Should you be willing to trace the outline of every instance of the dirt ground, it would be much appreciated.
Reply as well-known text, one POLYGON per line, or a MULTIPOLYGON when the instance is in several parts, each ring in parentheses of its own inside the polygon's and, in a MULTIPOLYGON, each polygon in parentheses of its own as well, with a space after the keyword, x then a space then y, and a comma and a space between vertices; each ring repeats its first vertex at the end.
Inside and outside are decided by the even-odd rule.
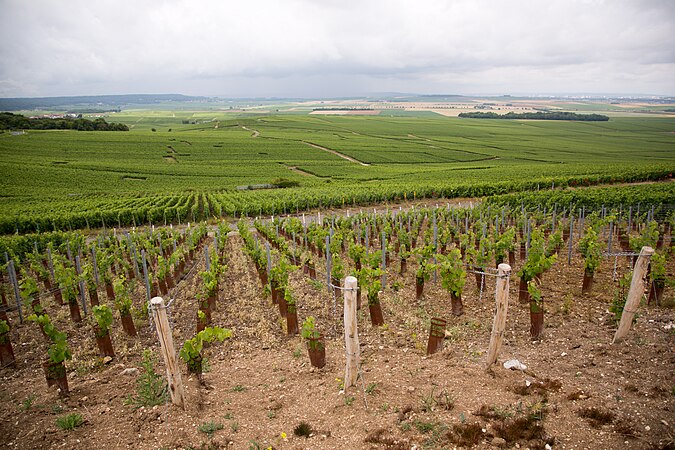
MULTIPOLYGON (((529 340, 529 306, 517 303, 519 260, 510 281, 510 300, 504 343, 497 364, 489 371, 484 370, 494 308, 495 278, 488 277, 481 295, 472 274, 468 275, 464 295, 465 315, 451 316, 449 296, 438 283, 427 283, 424 300, 415 301, 414 264, 410 263, 406 276, 398 276, 398 259, 393 259, 387 285, 398 282, 398 292, 388 287, 381 295, 386 326, 372 328, 367 308, 360 310, 361 378, 358 388, 342 389, 345 365, 341 299, 329 294, 327 288, 297 271, 291 274, 291 286, 297 298, 299 320, 313 314, 326 337, 327 363, 323 369, 313 369, 300 336, 286 337, 285 324, 269 297, 265 297, 251 260, 243 252, 240 236, 233 232, 227 247, 228 260, 213 324, 233 329, 233 338, 203 350, 209 366, 201 381, 189 376, 181 360, 187 400, 185 411, 170 404, 138 409, 124 401, 137 393, 138 374, 122 375, 126 368, 140 368, 142 349, 151 348, 160 360, 158 339, 146 319, 136 319, 139 338, 127 338, 116 321, 112 337, 117 357, 105 365, 99 356, 90 325, 72 326, 65 306, 57 310, 50 298, 46 307, 67 334, 75 357, 68 363, 70 396, 61 400, 55 390, 48 390, 40 364, 44 351, 36 325, 12 319, 11 336, 19 368, 0 370, 0 447, 9 449, 112 448, 356 449, 489 448, 590 448, 673 449, 675 437, 675 355, 673 351, 675 314, 672 288, 667 288, 663 306, 643 305, 625 342, 610 344, 616 328, 608 309, 615 291, 613 258, 604 260, 591 295, 581 295, 582 262, 577 254, 569 267, 565 253, 544 277, 542 288, 546 304, 545 335, 541 341, 529 340), (430 317, 448 319, 443 351, 427 357, 426 351, 430 317), (74 411, 85 419, 84 425, 67 432, 57 427, 56 419, 74 411), (502 362, 513 357, 528 366, 524 371, 504 369, 502 362), (199 431, 213 421, 213 433, 199 431)), ((196 270, 177 286, 170 316, 177 347, 193 335, 196 322, 196 270)), ((619 275, 627 271, 628 262, 621 256, 616 262, 619 275)), ((155 370, 164 376, 164 366, 158 360, 155 370)), ((140 306, 144 294, 139 291, 135 300, 140 306)), ((668 274, 675 275, 671 257, 668 274)))

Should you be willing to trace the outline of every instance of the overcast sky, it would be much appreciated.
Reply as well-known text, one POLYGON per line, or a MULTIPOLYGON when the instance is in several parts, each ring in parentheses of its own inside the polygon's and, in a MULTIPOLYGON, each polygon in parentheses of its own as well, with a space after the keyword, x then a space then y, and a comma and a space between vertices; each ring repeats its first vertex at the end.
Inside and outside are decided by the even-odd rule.
POLYGON ((360 0, 213 0, 0 0, 0 97, 151 93, 168 93, 236 97, 319 97, 352 96, 383 92, 482 94, 539 94, 594 93, 675 95, 675 1, 671 0, 360 0))

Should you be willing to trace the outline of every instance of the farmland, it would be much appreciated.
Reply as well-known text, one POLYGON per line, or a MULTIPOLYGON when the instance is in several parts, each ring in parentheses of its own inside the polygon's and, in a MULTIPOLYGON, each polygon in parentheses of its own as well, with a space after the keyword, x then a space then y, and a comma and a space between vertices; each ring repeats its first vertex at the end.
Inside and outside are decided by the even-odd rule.
POLYGON ((409 449, 414 448, 673 448, 673 277, 675 118, 621 115, 610 109, 608 122, 493 121, 465 119, 406 109, 382 110, 379 115, 313 114, 315 105, 277 105, 270 102, 253 109, 220 110, 124 110, 105 117, 129 126, 129 132, 39 131, 0 134, 0 232, 0 252, 7 252, 0 273, 0 446, 19 449, 84 448, 319 448, 409 449), (173 337, 177 363, 166 362, 158 333, 173 337), (623 311, 629 332, 617 339, 623 311), (352 275, 360 290, 341 290, 352 275), (360 356, 350 376, 345 369, 356 353, 360 356), (501 309, 507 315, 500 330, 495 313, 501 309), (351 310, 357 333, 346 332, 351 310), (518 370, 509 370, 503 363, 518 359, 518 370), (508 312, 494 304, 508 301, 508 312), (160 295, 164 306, 149 303, 160 295), (348 347, 355 334, 361 343, 348 347))
POLYGON ((506 123, 436 116, 405 117, 280 114, 130 110, 108 115, 108 120, 128 124, 130 132, 31 131, 22 135, 0 134, 0 184, 3 194, 0 204, 0 230, 5 233, 153 223, 192 221, 209 217, 273 214, 317 208, 401 201, 413 198, 478 196, 545 187, 661 179, 675 169, 675 119, 664 117, 614 117, 608 122, 597 123, 529 121, 510 121, 506 123), (242 192, 236 187, 272 184, 281 178, 299 184, 295 187, 242 192))

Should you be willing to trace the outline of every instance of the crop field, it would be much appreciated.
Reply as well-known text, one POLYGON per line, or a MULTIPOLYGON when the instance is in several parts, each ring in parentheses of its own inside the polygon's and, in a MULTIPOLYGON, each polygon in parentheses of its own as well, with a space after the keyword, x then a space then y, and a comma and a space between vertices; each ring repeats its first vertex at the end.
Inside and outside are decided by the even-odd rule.
POLYGON ((477 196, 545 187, 662 179, 675 170, 675 119, 660 117, 615 117, 609 122, 490 121, 437 116, 326 116, 260 113, 277 109, 272 105, 263 109, 228 111, 163 111, 131 110, 108 115, 108 120, 128 124, 130 132, 30 131, 20 135, 0 133, 0 191, 0 228, 3 233, 163 222, 180 222, 218 216, 276 214, 295 210, 407 200, 411 198, 477 196), (270 185, 281 179, 291 181, 291 188, 238 191, 239 186, 270 185))
POLYGON ((35 131, 0 133, 0 255, 5 255, 0 268, 0 446, 11 448, 222 448, 264 449, 610 448, 664 449, 673 447, 673 348, 675 184, 675 118, 613 116, 609 122, 580 122, 461 119, 422 111, 397 110, 376 115, 307 114, 270 103, 224 111, 130 110, 108 115, 107 121, 128 124, 129 132, 35 131))
POLYGON ((623 186, 513 194, 470 208, 453 205, 328 216, 320 214, 259 220, 215 221, 187 226, 47 233, 52 239, 9 250, 13 260, 2 268, 0 320, 0 446, 35 449, 100 447, 109 448, 375 449, 506 448, 671 448, 673 440, 673 308, 672 209, 664 208, 665 197, 649 193, 672 183, 629 187, 642 208, 598 207, 631 199, 615 197, 623 186), (645 245, 655 249, 641 304, 629 307, 632 264, 644 273, 648 256, 640 254, 645 245), (158 333, 171 336, 178 360, 174 365, 165 362, 158 333), (595 207, 566 213, 549 205, 584 200, 595 207), (626 335, 616 339, 623 314, 639 311, 626 335), (509 302, 504 325, 496 329, 495 302, 509 302), (354 354, 344 347, 347 337, 359 340, 354 354), (355 372, 347 373, 348 357, 358 355, 355 372), (357 281, 360 292, 334 289, 357 281), (148 306, 160 296, 171 306, 148 306), (348 311, 352 311, 354 333, 347 330, 348 311), (503 365, 515 359, 520 370, 510 370, 503 365), (161 315, 171 324, 158 331, 161 315), (504 339, 500 347, 493 347, 496 335, 504 339), (166 366, 173 374, 167 390, 166 366))

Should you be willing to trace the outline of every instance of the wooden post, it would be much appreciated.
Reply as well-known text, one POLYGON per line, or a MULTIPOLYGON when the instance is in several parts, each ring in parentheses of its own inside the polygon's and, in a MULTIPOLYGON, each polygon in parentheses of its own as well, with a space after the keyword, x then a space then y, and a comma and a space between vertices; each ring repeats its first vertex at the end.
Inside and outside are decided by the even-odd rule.
POLYGON ((486 369, 489 369, 497 360, 503 338, 508 308, 509 280, 511 272, 511 265, 501 263, 498 267, 497 283, 495 296, 496 308, 488 354, 487 359, 486 369))
POLYGON ((633 275, 627 299, 624 307, 619 326, 612 341, 613 344, 623 339, 628 332, 630 328, 641 299, 644 294, 644 280, 649 262, 651 257, 655 251, 650 247, 646 246, 641 249, 640 254, 634 267, 633 275))
POLYGON ((356 298, 358 285, 356 277, 349 276, 345 279, 344 302, 344 321, 346 354, 346 365, 344 383, 345 389, 352 386, 356 386, 360 361, 360 352, 357 323, 356 298))
POLYGON ((167 372, 167 377, 170 395, 171 395, 172 403, 184 409, 184 391, 181 376, 181 372, 177 364, 176 352, 174 346, 172 334, 167 316, 164 300, 160 297, 155 297, 151 299, 152 316, 154 320, 167 372))

